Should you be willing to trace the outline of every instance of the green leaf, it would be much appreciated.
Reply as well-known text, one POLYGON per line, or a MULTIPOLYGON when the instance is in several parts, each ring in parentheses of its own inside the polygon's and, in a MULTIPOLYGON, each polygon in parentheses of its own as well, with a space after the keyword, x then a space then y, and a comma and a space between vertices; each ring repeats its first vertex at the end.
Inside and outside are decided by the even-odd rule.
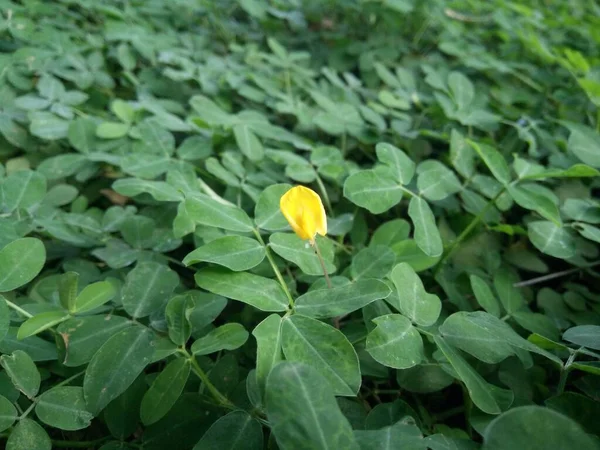
POLYGON ((153 344, 155 337, 153 332, 141 326, 135 326, 124 330, 113 336, 95 353, 86 370, 83 386, 87 409, 96 416, 109 403, 125 391, 150 362, 154 351, 153 344))
POLYGON ((361 450, 392 450, 396 449, 419 450, 426 450, 427 446, 419 429, 415 424, 408 424, 400 421, 395 424, 374 430, 355 430, 354 434, 361 450))
POLYGON ((263 450, 263 431, 260 423, 245 411, 238 410, 231 412, 220 418, 214 423, 211 426, 194 448, 194 450, 263 450))
POLYGON ((600 153, 598 150, 600 147, 600 135, 593 129, 584 125, 572 123, 568 126, 571 132, 567 144, 567 149, 571 152, 584 163, 595 168, 600 168, 600 153))
POLYGON ((82 387, 70 386, 55 387, 43 393, 38 399, 35 409, 36 414, 39 419, 49 426, 63 430, 70 431, 80 430, 88 427, 93 419, 93 415, 87 410, 82 387))
POLYGON ((69 315, 63 310, 58 310, 56 311, 49 311, 40 313, 28 319, 20 326, 16 337, 21 340, 37 334, 54 326, 68 319, 69 315))
POLYGON ((425 362, 411 368, 397 371, 395 376, 400 387, 410 392, 419 393, 430 393, 437 392, 447 387, 454 382, 454 378, 447 373, 440 365, 432 362, 425 362))
POLYGON ((568 259, 576 255, 576 245, 573 234, 566 228, 557 225, 548 221, 535 221, 528 223, 528 236, 533 245, 541 252, 557 258, 568 259))
POLYGON ((79 273, 70 271, 61 275, 58 283, 60 304, 63 308, 68 310, 73 308, 76 300, 79 286, 79 273))
MULTIPOLYGON (((345 336, 338 330, 320 321, 297 314, 284 319, 282 325, 282 347, 286 360, 300 362, 311 366, 327 380, 333 394, 343 396, 355 396, 361 384, 360 370, 357 356, 355 350, 345 336)), ((269 396, 269 380, 267 386, 267 399, 269 396)))
POLYGON ((210 125, 231 125, 236 119, 232 115, 225 112, 214 102, 206 97, 201 95, 196 95, 190 99, 190 104, 194 110, 198 113, 202 121, 203 121, 210 125))
POLYGON ((463 135, 455 129, 452 128, 450 140, 450 160, 453 166, 459 174, 466 178, 470 178, 475 172, 476 163, 475 162, 476 154, 463 135))
POLYGON ((585 164, 576 164, 566 169, 552 169, 544 170, 538 173, 528 174, 522 177, 524 179, 536 179, 559 178, 573 178, 596 177, 600 176, 600 171, 597 170, 585 164))
POLYGON ((69 126, 67 136, 70 144, 76 149, 82 153, 91 153, 95 148, 96 142, 96 124, 93 119, 79 117, 72 121, 69 126))
POLYGON ((490 286, 481 278, 475 275, 470 275, 470 283, 476 299, 480 306, 486 311, 496 317, 500 317, 501 311, 499 303, 492 291, 490 286))
POLYGON ((56 345, 40 338, 36 336, 29 337, 22 340, 17 339, 18 327, 10 327, 3 341, 0 341, 0 352, 6 354, 19 350, 26 352, 34 361, 52 361, 57 359, 56 345))
POLYGON ((192 327, 192 331, 198 331, 203 329, 215 320, 227 305, 227 299, 221 296, 210 293, 193 290, 189 291, 185 294, 191 298, 192 305, 192 309, 187 312, 186 315, 192 327))
POLYGON ((23 418, 19 422, 12 431, 6 443, 6 450, 52 450, 52 443, 46 431, 36 422, 28 418, 23 418))
POLYGON ((261 193, 256 203, 254 212, 256 225, 262 229, 270 231, 277 231, 288 227, 288 223, 280 209, 280 200, 284 193, 293 187, 289 184, 276 184, 268 187, 261 193))
POLYGON ((256 162, 262 160, 264 156, 264 149, 261 142, 251 129, 249 125, 243 124, 233 126, 232 128, 236 142, 242 153, 252 161, 256 162))
POLYGON ((513 285, 519 280, 514 277, 510 271, 504 268, 500 268, 494 275, 493 280, 494 286, 504 308, 510 315, 522 309, 525 305, 525 301, 519 288, 518 288, 513 285))
POLYGON ((334 449, 355 450, 359 448, 354 439, 352 428, 340 410, 337 404, 327 380, 312 368, 303 364, 290 362, 283 362, 275 366, 268 378, 266 398, 267 416, 278 445, 281 450, 330 450, 334 449), (305 412, 298 415, 298 411, 305 412))
POLYGON ((396 181, 403 185, 409 184, 415 172, 415 164, 403 151, 388 143, 378 143, 376 146, 376 152, 378 160, 390 167, 393 171, 396 181))
POLYGON ((417 186, 421 195, 429 200, 436 201, 442 200, 451 195, 458 192, 462 189, 462 185, 454 173, 454 172, 438 161, 432 160, 427 160, 420 163, 417 169, 418 176, 417 181, 417 186))
POLYGON ((200 194, 195 194, 187 199, 184 204, 188 214, 191 219, 198 224, 210 226, 232 231, 243 232, 251 232, 253 229, 252 221, 244 211, 237 207, 223 204, 207 196, 200 194))
POLYGON ((136 267, 127 274, 126 280, 122 290, 122 299, 124 310, 134 318, 145 317, 158 310, 164 305, 179 282, 179 278, 177 274, 166 266, 160 263, 148 261, 149 262, 139 262, 136 267))
POLYGON ((244 272, 237 273, 219 269, 206 268, 196 273, 195 278, 196 283, 199 287, 219 295, 243 302, 263 311, 272 312, 285 311, 288 305, 288 300, 280 285, 274 280, 244 272))
POLYGON ((563 340, 570 342, 574 344, 596 350, 600 350, 600 326, 596 325, 580 325, 567 329, 563 335, 563 340))
POLYGON ((26 353, 20 350, 16 350, 10 355, 2 355, 0 358, 0 364, 4 369, 15 387, 29 398, 32 399, 36 396, 40 388, 41 378, 40 374, 32 358, 26 353))
POLYGON ((536 212, 546 219, 551 221, 556 225, 560 227, 562 223, 557 205, 548 198, 542 195, 538 195, 533 191, 527 189, 527 184, 517 186, 508 186, 508 192, 518 205, 536 212))
MULTIPOLYGON (((295 234, 287 233, 275 233, 270 236, 269 245, 273 251, 283 258, 299 266, 302 271, 307 275, 320 276, 324 274, 315 249, 295 234)), ((333 245, 329 239, 324 238, 317 236, 317 244, 321 252, 325 265, 328 274, 334 273, 337 269, 333 263, 334 253, 333 245)))
POLYGON ((405 262, 409 264, 416 272, 422 272, 434 266, 441 258, 441 254, 435 257, 428 256, 422 251, 413 239, 407 239, 392 245, 391 250, 396 254, 396 263, 405 262))
POLYGON ((490 171, 497 180, 504 185, 510 184, 511 178, 509 167, 501 153, 491 146, 486 144, 477 143, 470 140, 466 140, 477 153, 484 162, 490 171))
POLYGON ((0 192, 2 201, 3 207, 7 212, 11 212, 22 209, 27 209, 42 202, 46 194, 47 188, 46 178, 38 172, 27 170, 21 170, 11 174, 2 181, 0 192))
POLYGON ((104 139, 117 139, 126 136, 130 128, 130 124, 125 123, 111 122, 105 122, 98 125, 96 129, 96 137, 104 139))
POLYGON ((57 329, 58 334, 64 348, 64 357, 63 364, 68 367, 75 367, 89 362, 98 349, 112 336, 128 327, 133 326, 132 322, 123 317, 114 315, 108 315, 106 316, 92 316, 81 318, 76 318, 70 319, 62 323, 57 329))
POLYGON ((118 180, 113 183, 112 188, 119 194, 130 197, 146 193, 152 196, 156 201, 173 202, 183 200, 183 195, 170 185, 161 181, 151 181, 134 178, 124 178, 118 180))
POLYGON ((560 359, 519 336, 507 323, 488 313, 480 311, 472 312, 459 311, 449 316, 439 328, 440 333, 448 343, 459 348, 480 360, 490 364, 498 363, 510 356, 517 353, 517 348, 545 356, 560 365, 562 364, 560 359))
POLYGON ((148 391, 145 394, 142 400, 140 408, 140 416, 142 423, 146 426, 156 422, 166 415, 176 402, 182 393, 189 376, 191 365, 189 360, 182 358, 176 358, 167 365, 154 380, 148 391))
POLYGON ((113 283, 106 281, 100 281, 86 286, 79 294, 76 298, 74 307, 69 311, 72 313, 82 313, 90 311, 110 301, 116 294, 116 290, 113 283))
POLYGON ((587 224, 580 223, 575 226, 580 235, 589 240, 600 243, 600 228, 595 227, 587 224))
POLYGON ((380 214, 388 210, 401 201, 403 193, 402 188, 392 176, 391 173, 372 170, 363 170, 348 177, 345 182, 343 191, 345 197, 355 204, 368 210, 373 214, 380 214))
POLYGON ((256 266, 262 262, 265 256, 265 248, 258 242, 254 239, 240 236, 226 236, 221 238, 213 240, 188 254, 183 260, 183 264, 187 266, 201 262, 210 262, 224 266, 234 271, 242 271, 250 269, 256 266))
POLYGON ((109 430, 111 435, 120 440, 124 440, 135 432, 139 428, 140 416, 139 412, 142 399, 148 388, 148 384, 145 379, 145 375, 143 374, 136 378, 134 382, 128 387, 126 391, 108 404, 104 410, 103 417, 109 430))
POLYGON ((374 279, 360 279, 352 283, 340 286, 309 291, 298 298, 295 303, 295 308, 298 313, 309 317, 322 318, 336 317, 350 313, 359 309, 379 299, 386 298, 390 293, 390 289, 384 282, 374 279))
POLYGON ((411 228, 410 224, 405 219, 396 219, 385 222, 376 229, 371 237, 369 245, 374 246, 378 245, 383 246, 390 246, 394 244, 408 239, 411 228))
POLYGON ((248 333, 242 325, 238 323, 228 323, 212 330, 206 335, 196 340, 193 344, 191 348, 192 353, 197 356, 211 354, 223 350, 234 350, 242 346, 248 340, 248 333))
POLYGON ((502 411, 501 404, 494 391, 500 391, 500 389, 487 383, 463 358, 460 354, 441 337, 435 335, 434 340, 438 347, 450 363, 457 374, 464 383, 474 404, 485 413, 490 414, 500 414, 502 411))
POLYGON ((191 335, 192 329, 189 317, 195 305, 194 296, 189 294, 182 294, 172 297, 168 302, 165 311, 165 317, 167 322, 169 335, 171 341, 180 346, 184 346, 191 335))
POLYGON ((457 71, 452 71, 448 76, 448 86, 451 92, 453 98, 459 110, 465 110, 472 104, 475 94, 473 83, 462 73, 457 71))
POLYGON ((10 243, 0 250, 0 292, 5 292, 13 290, 26 284, 38 275, 44 265, 46 257, 46 253, 44 245, 39 239, 26 237, 19 239, 10 243))
POLYGON ((400 263, 395 266, 392 271, 390 277, 396 287, 399 299, 399 304, 400 312, 416 323, 423 326, 429 326, 434 324, 437 320, 441 311, 441 302, 438 296, 426 292, 421 280, 412 267, 406 263, 400 263))
POLYGON ((387 314, 371 320, 376 324, 376 328, 368 334, 366 344, 366 349, 375 360, 383 365, 397 369, 406 369, 414 366, 420 363, 424 359, 423 343, 420 335, 416 328, 413 327, 409 319, 399 314, 387 314))
POLYGON ((18 414, 16 409, 10 401, 4 397, 5 396, 0 395, 0 433, 11 427, 18 418, 18 414))
POLYGON ((371 243, 369 247, 363 249, 356 254, 352 260, 351 268, 351 272, 355 280, 363 278, 382 278, 386 277, 392 268, 397 257, 389 247, 381 245, 375 245, 371 243))
POLYGON ((128 153, 120 161, 121 168, 125 173, 135 176, 133 177, 154 179, 168 170, 170 161, 170 156, 163 154, 153 154, 149 158, 146 151, 128 153))
POLYGON ((427 202, 419 197, 412 197, 409 204, 408 213, 414 225, 414 239, 419 248, 428 256, 432 257, 436 257, 441 255, 443 251, 443 243, 437 227, 433 213, 427 202))
POLYGON ((260 393, 264 396, 266 386, 267 378, 273 367, 283 359, 281 344, 281 330, 282 320, 280 316, 276 314, 271 314, 256 326, 252 332, 257 342, 256 373, 256 381, 259 387, 260 393))
POLYGON ((519 448, 525 448, 533 450, 542 450, 546 449, 565 450, 574 448, 583 449, 598 449, 598 443, 584 431, 578 423, 559 413, 548 408, 536 406, 521 406, 510 410, 493 420, 486 428, 483 434, 484 442, 482 450, 511 450, 519 448))
POLYGON ((54 114, 46 111, 37 111, 28 113, 30 121, 29 129, 31 134, 45 140, 58 140, 67 137, 69 125, 70 122, 61 118, 54 114))

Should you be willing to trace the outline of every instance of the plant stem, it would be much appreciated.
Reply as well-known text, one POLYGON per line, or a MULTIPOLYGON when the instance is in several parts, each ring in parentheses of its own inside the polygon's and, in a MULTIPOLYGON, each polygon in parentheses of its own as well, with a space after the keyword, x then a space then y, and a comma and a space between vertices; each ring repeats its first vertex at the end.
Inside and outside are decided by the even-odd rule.
POLYGON ((320 190, 329 214, 333 217, 333 209, 328 194, 321 178, 317 173, 316 175, 316 181, 318 185, 320 190))
POLYGON ((68 384, 75 379, 83 375, 87 371, 83 370, 64 380, 56 385, 55 387, 59 387, 68 384))
POLYGON ((262 238, 258 229, 253 229, 254 233, 260 243, 264 246, 266 255, 269 262, 276 276, 286 295, 288 299, 290 308, 293 309, 294 307, 294 300, 284 280, 282 275, 277 266, 270 252, 270 250, 262 238))
POLYGON ((110 436, 106 436, 97 440, 89 441, 78 441, 56 440, 52 440, 53 447, 70 448, 97 448, 98 444, 100 444, 110 439, 110 436))
POLYGON ((19 420, 21 420, 27 417, 36 405, 38 403, 35 401, 33 401, 31 405, 20 415, 19 420))
POLYGON ((582 270, 600 265, 600 261, 596 261, 587 265, 546 275, 527 280, 513 284, 514 287, 523 287, 532 285, 546 281, 556 278, 576 273, 582 270))
POLYGON ((206 387, 211 394, 220 405, 229 408, 234 408, 233 403, 228 399, 212 384, 207 375, 200 366, 193 355, 188 352, 184 348, 179 351, 190 361, 192 368, 193 372, 197 375, 206 387))
POLYGON ((569 357, 567 361, 563 367, 562 367, 558 386, 557 387, 557 396, 563 393, 565 388, 567 379, 571 364, 574 362, 577 355, 577 351, 573 351, 569 357))
POLYGON ((9 299, 4 298, 5 301, 8 306, 12 309, 18 312, 24 316, 28 318, 34 317, 33 316, 33 315, 24 310, 17 305, 8 300, 9 299))
POLYGON ((490 208, 494 205, 496 201, 505 191, 506 187, 503 187, 486 205, 479 213, 469 224, 457 238, 452 242, 448 248, 444 253, 435 270, 434 275, 436 275, 450 256, 451 256, 458 246, 471 232, 481 221, 490 208))
POLYGON ((318 245, 316 239, 312 241, 312 244, 315 250, 321 266, 327 283, 328 288, 331 289, 332 287, 331 281, 328 274, 325 264, 318 245))

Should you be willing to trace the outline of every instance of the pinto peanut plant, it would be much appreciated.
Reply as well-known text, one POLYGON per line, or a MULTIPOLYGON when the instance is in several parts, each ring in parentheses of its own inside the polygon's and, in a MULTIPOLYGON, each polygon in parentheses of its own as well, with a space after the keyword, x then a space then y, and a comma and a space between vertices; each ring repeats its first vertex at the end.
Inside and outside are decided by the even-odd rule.
POLYGON ((0 446, 10 450, 88 449, 387 450, 437 450, 600 449, 600 47, 600 7, 592 1, 492 0, 0 0, 0 446))

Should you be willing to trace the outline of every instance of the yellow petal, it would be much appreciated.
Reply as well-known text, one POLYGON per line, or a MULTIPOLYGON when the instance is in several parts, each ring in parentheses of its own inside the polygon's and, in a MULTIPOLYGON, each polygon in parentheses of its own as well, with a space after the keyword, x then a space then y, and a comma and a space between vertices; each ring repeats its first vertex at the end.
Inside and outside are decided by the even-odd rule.
POLYGON ((297 186, 292 188, 281 197, 280 204, 280 209, 295 233, 302 239, 313 241, 317 233, 323 236, 327 234, 327 223, 325 211, 319 195, 309 188, 302 186, 297 186))

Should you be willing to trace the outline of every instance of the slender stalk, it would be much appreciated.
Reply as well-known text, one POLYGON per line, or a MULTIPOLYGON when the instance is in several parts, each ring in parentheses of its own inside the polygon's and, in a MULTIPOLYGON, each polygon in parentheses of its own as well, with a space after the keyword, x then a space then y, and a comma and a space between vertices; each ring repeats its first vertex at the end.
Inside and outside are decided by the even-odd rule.
POLYGON ((585 269, 594 267, 600 265, 600 261, 596 261, 587 265, 546 275, 534 278, 516 283, 512 286, 517 287, 523 287, 532 285, 575 273, 585 269))
POLYGON ((206 387, 211 394, 220 405, 229 408, 234 408, 233 403, 226 397, 214 386, 210 380, 207 375, 200 366, 193 355, 188 352, 184 349, 180 349, 179 352, 185 356, 191 364, 193 372, 194 372, 206 387))
POLYGON ((110 439, 110 436, 106 436, 97 440, 87 441, 78 441, 56 440, 52 440, 53 447, 68 448, 97 448, 99 444, 100 444, 110 439))
POLYGON ((20 415, 19 420, 21 420, 27 417, 37 404, 37 401, 33 401, 31 405, 20 415))
POLYGON ((505 191, 506 187, 503 187, 486 205, 480 212, 469 224, 457 238, 450 244, 448 248, 444 253, 436 268, 434 274, 437 274, 444 264, 448 259, 454 252, 458 246, 471 232, 481 221, 490 208, 494 205, 496 201, 505 191))
POLYGON ((269 248, 264 241, 258 230, 254 229, 254 233, 260 243, 264 246, 266 255, 269 262, 276 276, 288 299, 290 308, 293 309, 294 307, 294 300, 281 273, 278 268, 270 252, 269 248))
POLYGON ((332 287, 331 281, 328 274, 325 264, 318 245, 315 238, 311 243, 315 250, 321 266, 324 274, 325 279, 327 283, 328 288, 331 289, 332 287))
POLYGON ((9 299, 4 298, 5 301, 8 306, 12 309, 18 312, 22 315, 28 318, 34 317, 33 316, 33 315, 24 310, 17 305, 8 300, 9 299))
POLYGON ((316 176, 316 180, 320 190, 329 214, 333 217, 333 209, 328 194, 321 178, 317 173, 316 176))
POLYGON ((87 371, 83 370, 66 379, 59 383, 55 386, 53 387, 59 387, 68 384, 75 379, 83 375, 87 371))
POLYGON ((574 362, 577 355, 577 351, 573 351, 569 357, 567 361, 561 370, 560 376, 559 383, 557 387, 557 396, 563 393, 565 388, 567 379, 571 364, 574 362))

